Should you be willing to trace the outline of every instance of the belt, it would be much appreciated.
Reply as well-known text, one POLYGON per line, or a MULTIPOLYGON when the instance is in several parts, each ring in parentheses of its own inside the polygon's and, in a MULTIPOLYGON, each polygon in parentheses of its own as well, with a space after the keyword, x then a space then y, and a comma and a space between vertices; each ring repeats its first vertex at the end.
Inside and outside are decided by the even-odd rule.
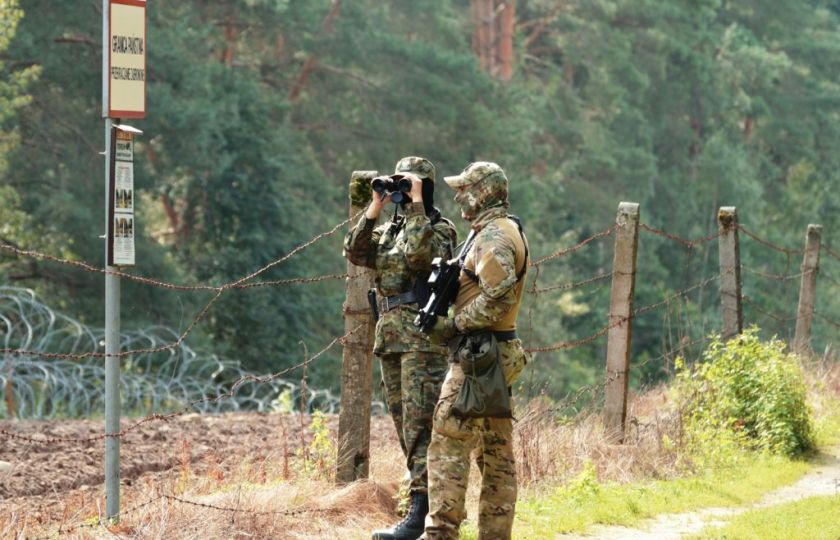
POLYGON ((496 337, 497 341, 502 342, 511 341, 517 338, 517 334, 515 328, 514 330, 504 331, 490 331, 496 337))
POLYGON ((417 296, 414 290, 400 294, 381 298, 379 304, 381 314, 382 313, 386 313, 401 305, 417 303, 417 296))
MULTIPOLYGON (((504 342, 511 341, 517 338, 517 334, 515 328, 514 330, 504 331, 485 331, 491 333, 495 337, 498 342, 504 342)), ((457 339, 465 338, 473 333, 466 334, 459 334, 454 337, 459 338, 457 339)), ((475 333, 486 332, 484 331, 479 331, 475 333)))

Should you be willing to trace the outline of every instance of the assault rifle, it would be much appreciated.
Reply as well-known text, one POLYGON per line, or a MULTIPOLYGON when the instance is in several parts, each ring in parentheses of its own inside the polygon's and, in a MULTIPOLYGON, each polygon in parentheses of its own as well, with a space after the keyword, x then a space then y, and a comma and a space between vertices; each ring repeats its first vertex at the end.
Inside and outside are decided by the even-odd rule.
POLYGON ((414 325, 418 327, 427 334, 434 324, 437 316, 447 316, 448 309, 455 300, 459 287, 459 276, 465 259, 474 239, 475 231, 471 231, 457 258, 446 261, 439 257, 435 258, 432 262, 432 271, 428 280, 430 294, 426 305, 420 309, 418 314, 414 321, 414 325))

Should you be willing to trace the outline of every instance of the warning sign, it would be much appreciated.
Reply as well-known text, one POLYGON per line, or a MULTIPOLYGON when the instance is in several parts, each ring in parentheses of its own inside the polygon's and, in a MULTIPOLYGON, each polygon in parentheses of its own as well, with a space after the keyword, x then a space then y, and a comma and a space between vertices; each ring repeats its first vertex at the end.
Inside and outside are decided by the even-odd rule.
POLYGON ((144 118, 146 105, 146 23, 145 18, 146 4, 145 0, 110 0, 110 15, 108 47, 108 89, 109 97, 108 116, 112 118, 144 118))
POLYGON ((133 131, 139 131, 127 126, 114 126, 112 133, 113 140, 112 144, 111 177, 109 198, 111 202, 110 209, 111 216, 108 233, 110 245, 108 265, 116 266, 129 266, 135 264, 135 228, 134 211, 135 205, 133 155, 133 131))

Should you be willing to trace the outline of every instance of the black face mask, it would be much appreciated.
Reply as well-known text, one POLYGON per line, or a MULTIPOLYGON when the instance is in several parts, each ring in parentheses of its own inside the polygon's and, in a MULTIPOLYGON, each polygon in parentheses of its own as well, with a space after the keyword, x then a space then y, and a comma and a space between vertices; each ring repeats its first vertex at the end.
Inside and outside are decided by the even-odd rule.
POLYGON ((434 182, 428 178, 424 178, 422 181, 422 193, 425 215, 430 216, 434 211, 434 182))

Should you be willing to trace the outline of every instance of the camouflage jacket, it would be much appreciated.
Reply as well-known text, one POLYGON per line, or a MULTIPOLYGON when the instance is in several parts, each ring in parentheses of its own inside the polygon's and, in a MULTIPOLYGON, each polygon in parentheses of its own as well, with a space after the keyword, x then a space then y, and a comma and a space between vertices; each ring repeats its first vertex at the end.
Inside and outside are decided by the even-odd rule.
MULTIPOLYGON (((358 223, 346 236, 344 244, 344 256, 354 264, 374 269, 378 298, 404 293, 412 289, 417 279, 427 279, 431 269, 431 262, 435 257, 451 258, 456 240, 454 225, 448 220, 441 218, 433 224, 424 211, 422 203, 411 203, 405 206, 405 223, 394 236, 391 222, 375 227, 375 221, 362 216, 358 223)), ((381 313, 376 329, 374 352, 378 354, 417 351, 446 353, 446 349, 430 343, 427 336, 413 325, 418 309, 416 304, 400 306, 386 313, 381 313)))
POLYGON ((474 241, 467 255, 459 280, 460 285, 454 308, 456 329, 464 333, 479 330, 514 330, 524 290, 528 264, 528 243, 515 222, 508 217, 506 206, 489 208, 479 214, 470 226, 476 233, 474 241))

